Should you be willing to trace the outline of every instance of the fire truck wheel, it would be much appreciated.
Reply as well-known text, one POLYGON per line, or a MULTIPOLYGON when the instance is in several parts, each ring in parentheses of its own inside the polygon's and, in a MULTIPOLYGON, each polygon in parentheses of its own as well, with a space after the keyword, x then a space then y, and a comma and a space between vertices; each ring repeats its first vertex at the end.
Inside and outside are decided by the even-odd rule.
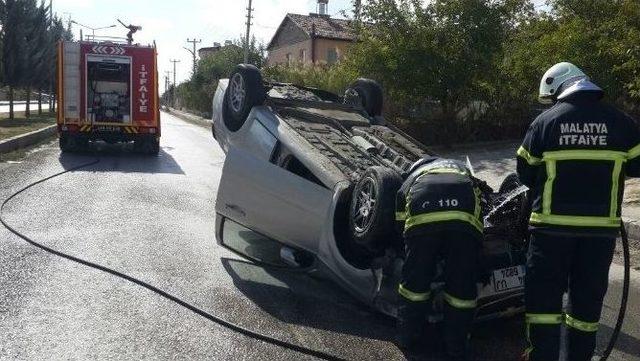
POLYGON ((370 117, 374 117, 382 115, 383 103, 383 90, 379 83, 371 79, 359 78, 351 85, 349 89, 357 93, 361 100, 364 109, 370 117))
POLYGON ((158 155, 160 148, 159 143, 159 139, 148 137, 145 137, 134 140, 134 151, 144 154, 149 155, 158 155))
POLYGON ((249 64, 240 64, 234 69, 229 78, 229 84, 225 92, 224 107, 224 123, 228 130, 232 132, 238 131, 244 124, 252 108, 255 106, 263 104, 266 97, 266 94, 260 70, 254 66, 249 64))
POLYGON ((63 153, 74 152, 82 152, 88 150, 89 144, 89 140, 85 138, 76 136, 72 136, 67 134, 61 134, 59 138, 59 145, 60 149, 63 153))
POLYGON ((396 172, 385 167, 375 166, 369 168, 355 186, 352 197, 349 216, 349 228, 354 243, 367 251, 374 256, 380 255, 392 243, 394 238, 398 237, 395 222, 395 207, 396 195, 402 183, 401 176, 396 172))
POLYGON ((62 134, 59 137, 59 147, 62 153, 70 152, 72 149, 68 135, 62 134))
POLYGON ((148 154, 150 155, 154 155, 155 156, 159 154, 160 148, 160 143, 159 139, 155 139, 155 138, 150 140, 150 150, 148 154))

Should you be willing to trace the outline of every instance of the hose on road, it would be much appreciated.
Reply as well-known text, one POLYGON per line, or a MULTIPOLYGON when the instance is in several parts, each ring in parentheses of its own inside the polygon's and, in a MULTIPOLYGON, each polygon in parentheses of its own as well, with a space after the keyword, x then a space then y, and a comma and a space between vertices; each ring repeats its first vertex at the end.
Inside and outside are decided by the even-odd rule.
POLYGON ((609 357, 614 348, 620 333, 624 320, 627 306, 630 284, 630 255, 628 234, 623 223, 621 225, 621 237, 623 249, 624 269, 623 292, 622 290, 621 303, 616 323, 611 338, 604 352, 599 361, 606 361, 609 357))
MULTIPOLYGON (((345 359, 317 350, 294 344, 268 336, 223 319, 199 308, 146 282, 115 270, 65 253, 46 246, 25 235, 9 224, 5 219, 4 214, 5 206, 20 194, 37 185, 71 172, 100 163, 100 159, 96 159, 90 162, 79 165, 39 180, 28 185, 14 193, 2 202, 0 209, 0 221, 9 231, 35 247, 57 256, 104 272, 128 281, 153 292, 217 324, 251 338, 268 343, 303 354, 321 359, 334 361, 341 361, 345 359)), ((630 283, 630 256, 628 236, 625 226, 621 224, 621 236, 623 248, 624 268, 624 274, 623 289, 618 317, 610 340, 607 347, 599 361, 606 361, 614 348, 620 333, 623 324, 627 306, 630 283)))
POLYGON ((12 226, 4 219, 4 212, 5 206, 13 199, 22 193, 37 185, 70 172, 91 166, 100 162, 100 159, 96 159, 90 162, 85 163, 39 180, 26 186, 5 199, 0 207, 0 222, 11 232, 30 244, 53 255, 93 268, 120 278, 147 289, 213 322, 248 337, 271 344, 306 355, 326 360, 337 361, 342 361, 343 359, 327 353, 291 343, 268 336, 223 319, 199 308, 181 299, 146 282, 115 270, 65 253, 46 246, 34 240, 28 236, 22 233, 12 226))

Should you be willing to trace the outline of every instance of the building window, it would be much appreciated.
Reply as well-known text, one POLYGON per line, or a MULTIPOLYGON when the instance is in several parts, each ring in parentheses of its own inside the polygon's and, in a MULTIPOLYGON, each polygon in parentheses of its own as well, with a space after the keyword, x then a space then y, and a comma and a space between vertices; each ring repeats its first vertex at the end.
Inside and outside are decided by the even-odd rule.
POLYGON ((287 53, 286 55, 286 59, 287 65, 291 65, 292 63, 292 55, 291 53, 287 53))
POLYGON ((338 59, 338 53, 337 48, 330 48, 328 49, 327 50, 327 63, 329 64, 333 64, 337 63, 338 59))
POLYGON ((299 60, 301 63, 305 63, 306 61, 306 49, 301 49, 299 55, 299 60))

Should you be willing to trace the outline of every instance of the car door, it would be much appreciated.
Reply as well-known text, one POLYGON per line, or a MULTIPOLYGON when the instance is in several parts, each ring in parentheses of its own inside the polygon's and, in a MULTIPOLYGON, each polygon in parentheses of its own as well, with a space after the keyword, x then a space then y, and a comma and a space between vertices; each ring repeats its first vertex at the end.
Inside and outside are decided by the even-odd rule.
POLYGON ((224 165, 216 203, 216 212, 250 229, 288 245, 316 253, 320 236, 330 211, 332 199, 332 191, 271 162, 279 140, 256 118, 251 116, 228 144, 227 154, 224 165))

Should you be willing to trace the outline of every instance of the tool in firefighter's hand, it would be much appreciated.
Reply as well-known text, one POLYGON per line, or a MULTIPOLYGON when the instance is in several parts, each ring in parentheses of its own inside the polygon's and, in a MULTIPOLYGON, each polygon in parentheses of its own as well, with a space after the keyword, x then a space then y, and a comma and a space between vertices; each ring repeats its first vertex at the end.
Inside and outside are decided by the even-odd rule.
POLYGON ((129 30, 127 37, 128 44, 131 45, 133 42, 133 34, 134 34, 138 31, 142 30, 142 26, 131 25, 127 25, 124 23, 119 19, 116 20, 123 26, 129 30))

